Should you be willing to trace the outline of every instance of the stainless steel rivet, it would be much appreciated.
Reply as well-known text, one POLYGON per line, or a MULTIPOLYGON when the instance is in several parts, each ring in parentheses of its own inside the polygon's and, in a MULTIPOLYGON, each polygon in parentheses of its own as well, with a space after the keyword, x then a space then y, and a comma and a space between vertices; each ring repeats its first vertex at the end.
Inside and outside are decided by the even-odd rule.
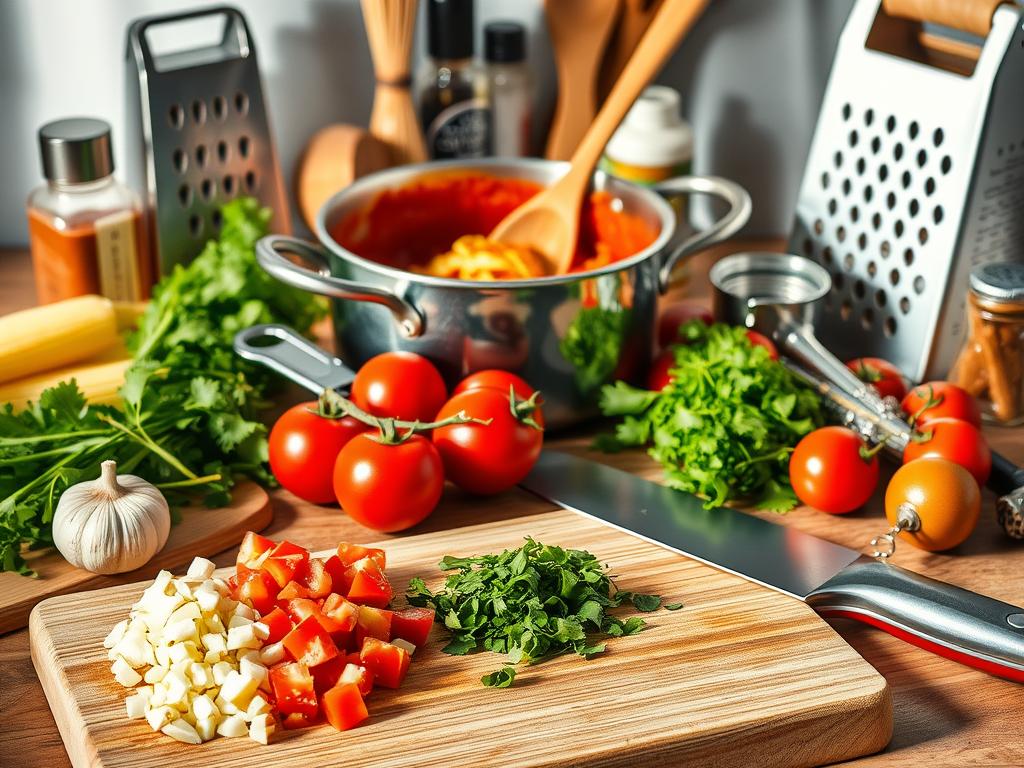
POLYGON ((1007 615, 1006 620, 1009 625, 1016 628, 1024 629, 1024 612, 1007 615))

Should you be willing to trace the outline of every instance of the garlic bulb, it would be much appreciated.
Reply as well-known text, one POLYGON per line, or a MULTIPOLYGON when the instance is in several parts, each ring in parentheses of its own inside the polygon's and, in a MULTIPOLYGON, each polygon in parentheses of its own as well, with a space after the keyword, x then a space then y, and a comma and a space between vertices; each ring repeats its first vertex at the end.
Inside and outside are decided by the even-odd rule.
POLYGON ((58 503, 53 522, 53 538, 58 551, 72 564, 97 574, 110 574, 130 571, 148 562, 166 543, 170 529, 170 514, 167 502, 159 490, 142 478, 132 475, 117 475, 116 462, 107 460, 101 464, 101 475, 97 480, 82 482, 65 490, 58 503))

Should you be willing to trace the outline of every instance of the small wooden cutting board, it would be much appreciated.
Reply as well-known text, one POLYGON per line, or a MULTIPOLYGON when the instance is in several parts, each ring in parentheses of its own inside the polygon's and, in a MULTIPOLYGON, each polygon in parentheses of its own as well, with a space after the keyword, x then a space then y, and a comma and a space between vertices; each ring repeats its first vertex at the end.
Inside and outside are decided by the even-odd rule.
POLYGON ((165 766, 197 764, 234 768, 322 765, 384 768, 418 765, 459 766, 635 766, 639 765, 806 766, 835 762, 877 751, 888 742, 892 729, 892 700, 885 680, 804 604, 568 512, 557 511, 537 516, 386 541, 388 572, 398 593, 417 574, 435 588, 443 578, 435 565, 444 554, 473 555, 518 546, 527 534, 545 543, 588 549, 610 565, 621 589, 664 595, 666 602, 684 602, 684 609, 643 614, 649 626, 638 635, 608 640, 607 652, 588 661, 567 655, 520 670, 514 687, 502 690, 483 688, 479 677, 501 666, 502 657, 487 652, 455 658, 440 653, 444 631, 435 624, 430 644, 416 653, 406 681, 399 691, 375 690, 368 701, 371 718, 352 732, 339 733, 327 726, 278 733, 266 748, 246 739, 218 739, 192 748, 150 731, 144 721, 127 721, 123 701, 127 692, 113 680, 101 641, 110 628, 125 616, 145 585, 137 584, 48 599, 33 610, 30 626, 32 659, 74 766, 165 766))
POLYGON ((48 597, 132 582, 152 577, 160 570, 186 566, 195 555, 210 556, 239 543, 247 530, 263 530, 273 518, 268 494, 253 481, 243 481, 233 489, 231 505, 221 508, 189 507, 182 510, 180 521, 172 527, 165 547, 142 568, 115 576, 97 575, 71 565, 56 550, 50 549, 31 553, 27 558, 29 566, 37 572, 39 578, 30 578, 10 572, 0 573, 0 634, 27 626, 30 612, 37 603, 48 597))

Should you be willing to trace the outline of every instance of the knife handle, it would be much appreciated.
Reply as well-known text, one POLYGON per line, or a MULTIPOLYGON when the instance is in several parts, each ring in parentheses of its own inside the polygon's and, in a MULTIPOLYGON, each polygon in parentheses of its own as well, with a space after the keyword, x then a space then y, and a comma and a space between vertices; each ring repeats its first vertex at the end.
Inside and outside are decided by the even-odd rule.
POLYGON ((806 602, 822 617, 841 617, 855 619, 884 630, 901 639, 955 661, 1010 680, 1024 683, 1024 609, 863 556, 806 597, 806 602))

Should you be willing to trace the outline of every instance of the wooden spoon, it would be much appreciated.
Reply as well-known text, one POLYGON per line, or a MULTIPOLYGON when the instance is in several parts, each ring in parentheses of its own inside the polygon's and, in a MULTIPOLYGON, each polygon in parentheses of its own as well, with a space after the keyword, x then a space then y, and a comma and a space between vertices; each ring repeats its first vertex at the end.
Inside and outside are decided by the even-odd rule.
POLYGON ((636 50, 571 159, 570 169, 555 184, 539 193, 506 216, 490 234, 491 239, 509 244, 531 246, 546 260, 549 274, 565 274, 572 266, 578 233, 581 205, 589 187, 593 170, 606 144, 625 115, 643 89, 657 73, 710 0, 664 0, 659 11, 642 38, 636 50))
POLYGON ((597 78, 608 37, 618 13, 619 0, 546 0, 544 8, 556 65, 558 89, 556 105, 545 154, 548 159, 565 160, 570 157, 597 113, 597 78))
POLYGON ((597 91, 598 99, 602 100, 609 93, 660 6, 662 0, 623 0, 623 6, 618 21, 609 38, 599 73, 597 91))

